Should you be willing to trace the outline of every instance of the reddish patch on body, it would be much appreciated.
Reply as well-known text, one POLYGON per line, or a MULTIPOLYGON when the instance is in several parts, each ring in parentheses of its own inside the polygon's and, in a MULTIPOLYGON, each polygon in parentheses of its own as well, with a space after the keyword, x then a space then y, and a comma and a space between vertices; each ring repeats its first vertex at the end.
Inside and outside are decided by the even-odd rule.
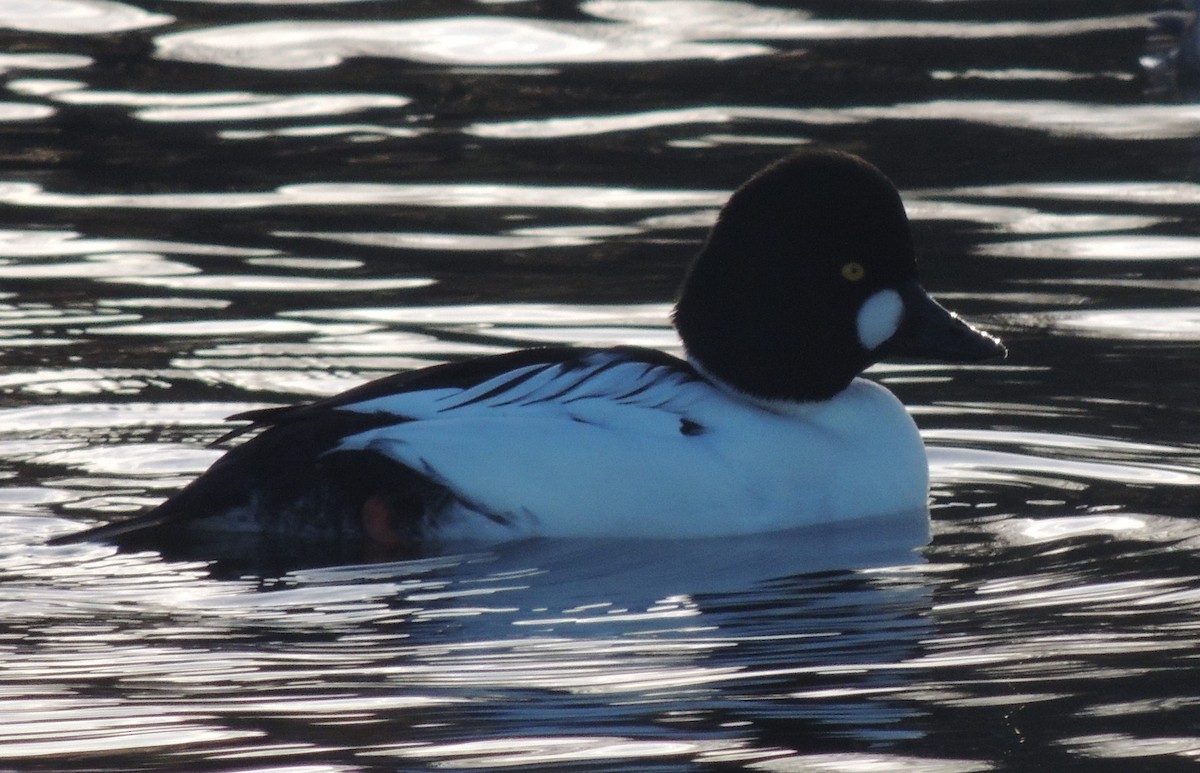
POLYGON ((361 508, 361 522, 364 533, 370 542, 381 547, 392 549, 400 547, 404 544, 404 540, 394 526, 395 521, 392 507, 383 496, 377 494, 366 497, 361 508))

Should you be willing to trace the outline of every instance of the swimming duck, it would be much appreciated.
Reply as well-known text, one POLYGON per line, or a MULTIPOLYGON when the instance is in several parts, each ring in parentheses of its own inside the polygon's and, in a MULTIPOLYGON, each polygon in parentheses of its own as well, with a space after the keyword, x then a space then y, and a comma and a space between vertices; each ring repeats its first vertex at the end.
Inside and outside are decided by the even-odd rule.
POLYGON ((253 410, 230 418, 247 422, 221 440, 258 433, 217 460, 205 473, 148 514, 69 535, 59 541, 114 539, 131 533, 215 529, 316 537, 350 530, 386 547, 436 540, 601 536, 676 538, 747 534, 925 509, 929 469, 918 429, 898 399, 882 386, 858 376, 884 357, 910 356, 969 362, 1006 354, 1001 342, 941 307, 920 287, 908 221, 897 189, 879 170, 854 155, 828 150, 803 150, 764 168, 731 196, 686 276, 672 317, 688 359, 642 348, 536 348, 400 373, 310 404, 253 410))

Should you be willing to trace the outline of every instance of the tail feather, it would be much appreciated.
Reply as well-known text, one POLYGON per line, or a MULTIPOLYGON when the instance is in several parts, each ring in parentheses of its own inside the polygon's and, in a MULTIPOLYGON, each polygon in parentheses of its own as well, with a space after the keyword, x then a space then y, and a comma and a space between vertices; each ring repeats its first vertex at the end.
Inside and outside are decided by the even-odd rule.
POLYGON ((52 545, 64 545, 88 542, 111 542, 130 535, 143 533, 163 526, 175 519, 169 509, 162 505, 149 512, 119 521, 100 525, 52 538, 46 543, 52 545))
MULTIPOLYGON (((298 531, 312 533, 337 530, 352 532, 359 528, 357 516, 365 498, 375 495, 397 502, 415 502, 419 497, 417 476, 409 470, 398 470, 399 465, 366 452, 329 454, 343 436, 380 423, 380 418, 329 411, 318 418, 272 425, 218 459, 206 472, 149 512, 121 521, 101 525, 52 539, 51 544, 69 544, 92 541, 124 541, 156 533, 178 535, 213 518, 233 513, 253 520, 264 531, 298 531)), ((413 506, 393 508, 407 518, 418 510, 413 506)))

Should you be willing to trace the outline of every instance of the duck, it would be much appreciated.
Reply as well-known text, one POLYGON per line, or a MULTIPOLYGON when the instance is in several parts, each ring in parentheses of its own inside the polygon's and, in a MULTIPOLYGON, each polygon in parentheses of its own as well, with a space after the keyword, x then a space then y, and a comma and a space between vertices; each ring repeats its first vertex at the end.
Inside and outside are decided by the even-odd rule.
POLYGON ((545 346, 436 365, 381 378, 315 402, 251 410, 229 418, 244 423, 214 443, 224 446, 244 436, 200 476, 146 514, 68 534, 56 542, 119 541, 133 535, 181 535, 203 531, 267 534, 290 539, 359 539, 389 548, 465 540, 613 537, 651 539, 730 537, 927 510, 929 475, 926 453, 916 425, 898 398, 862 372, 884 358, 925 358, 968 363, 1008 355, 1001 341, 938 304, 920 285, 910 224, 897 188, 881 171, 859 156, 832 149, 807 148, 792 152, 752 176, 729 197, 684 278, 671 316, 686 357, 634 346, 603 348, 545 346))

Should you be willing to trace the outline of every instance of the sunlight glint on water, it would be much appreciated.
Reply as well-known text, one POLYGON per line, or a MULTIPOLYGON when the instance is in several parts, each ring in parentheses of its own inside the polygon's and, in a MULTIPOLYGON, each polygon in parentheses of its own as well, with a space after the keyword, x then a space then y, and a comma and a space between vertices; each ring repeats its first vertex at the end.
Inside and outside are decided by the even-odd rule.
POLYGON ((1199 757, 1195 726, 1200 411, 1196 409, 1196 107, 1187 55, 1160 3, 876 3, 795 9, 721 0, 590 0, 551 9, 503 2, 439 9, 361 2, 145 3, 134 0, 20 0, 0 4, 5 145, 0 167, 0 768, 107 771, 218 769, 334 773, 401 769, 873 771, 1189 771, 1199 757), (800 145, 830 145, 866 155, 902 187, 925 282, 947 305, 1004 336, 1011 358, 982 366, 887 362, 869 371, 908 404, 931 451, 931 511, 845 527, 706 543, 597 541, 456 547, 402 561, 354 549, 312 553, 229 542, 173 552, 43 544, 48 537, 150 507, 213 461, 226 414, 328 395, 389 373, 536 344, 641 345, 681 354, 668 320, 677 281, 729 191, 762 165, 800 145))

